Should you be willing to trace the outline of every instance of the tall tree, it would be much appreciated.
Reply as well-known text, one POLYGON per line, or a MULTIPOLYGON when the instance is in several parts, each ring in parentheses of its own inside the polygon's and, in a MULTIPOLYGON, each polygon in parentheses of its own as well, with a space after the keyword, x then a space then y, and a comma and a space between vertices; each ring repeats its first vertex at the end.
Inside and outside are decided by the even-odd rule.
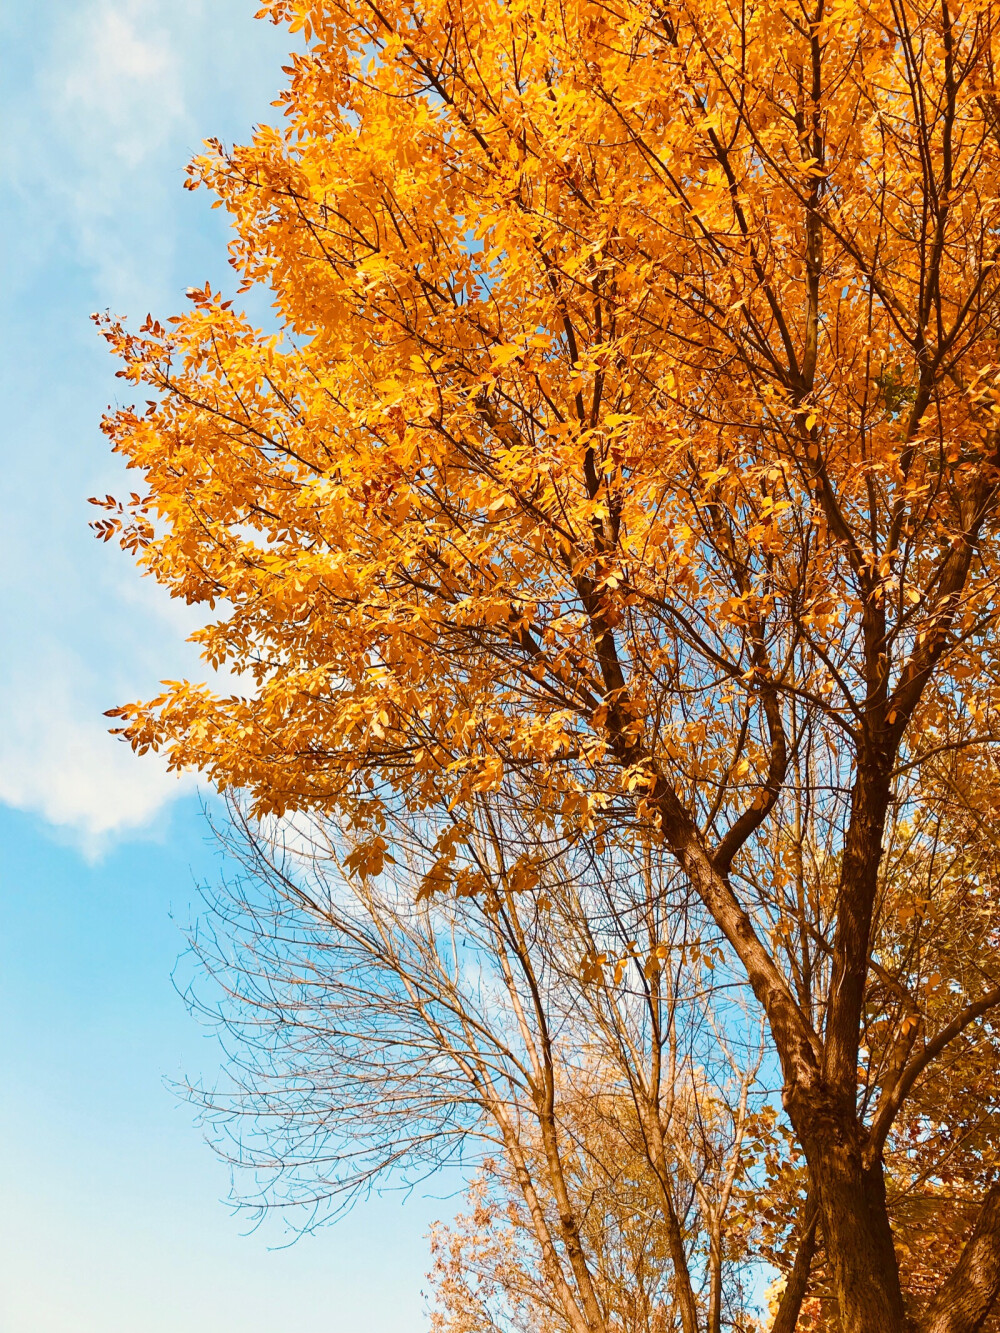
MULTIPOLYGON (((114 445, 144 477, 142 491, 100 520, 175 594, 225 611, 196 637, 213 663, 228 662, 254 683, 228 698, 187 682, 118 712, 126 736, 252 795, 257 811, 334 810, 362 833, 352 868, 373 877, 385 862, 387 811, 418 817, 432 803, 460 811, 511 779, 567 841, 633 825, 682 873, 754 992, 781 1066, 783 1105, 807 1163, 831 1289, 844 1333, 898 1333, 906 1321, 882 1151, 912 1089, 1000 998, 984 948, 965 958, 957 989, 917 1015, 896 1011, 888 1061, 863 1044, 872 1000, 899 982, 881 961, 894 924, 883 871, 887 826, 913 813, 932 903, 943 893, 933 817, 961 792, 989 827, 999 799, 991 748, 996 737, 1000 108, 993 83, 998 11, 991 3, 679 4, 438 0, 276 0, 263 11, 306 38, 288 68, 284 127, 260 129, 247 148, 212 146, 191 168, 233 217, 232 259, 244 282, 272 290, 281 331, 262 333, 207 286, 169 327, 104 325, 128 381, 156 395, 147 411, 118 410, 105 423, 114 445)), ((979 1329, 1000 1288, 1000 1193, 983 1165, 978 1222, 922 1318, 933 1333, 979 1329)), ((442 847, 442 875, 466 853, 442 847)))

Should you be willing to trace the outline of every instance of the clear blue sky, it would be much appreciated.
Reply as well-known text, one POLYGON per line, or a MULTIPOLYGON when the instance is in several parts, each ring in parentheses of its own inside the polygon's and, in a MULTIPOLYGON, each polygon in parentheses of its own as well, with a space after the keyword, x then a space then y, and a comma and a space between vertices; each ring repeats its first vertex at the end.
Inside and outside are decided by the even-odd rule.
POLYGON ((88 323, 89 312, 105 308, 134 317, 172 314, 190 284, 226 284, 224 218, 181 188, 184 164, 206 135, 241 140, 278 91, 289 36, 252 19, 254 0, 33 0, 0 8, 0 300, 0 448, 0 911, 0 1331, 8 1333, 404 1333, 422 1329, 426 1226, 454 1206, 430 1199, 380 1199, 288 1250, 276 1225, 250 1236, 223 1203, 228 1177, 162 1079, 213 1071, 219 1056, 173 993, 169 976, 196 898, 194 880, 216 872, 195 793, 107 737, 103 709, 148 691, 162 677, 202 671, 182 641, 191 620, 88 533, 86 496, 122 487, 122 477, 97 429, 100 412, 119 392, 113 365, 88 323))

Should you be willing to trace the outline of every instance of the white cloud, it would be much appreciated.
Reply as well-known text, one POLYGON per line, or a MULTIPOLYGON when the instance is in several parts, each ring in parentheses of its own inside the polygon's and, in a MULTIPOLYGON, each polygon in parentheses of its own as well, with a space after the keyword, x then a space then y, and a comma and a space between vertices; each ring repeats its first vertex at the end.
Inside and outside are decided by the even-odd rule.
POLYGON ((108 843, 123 834, 148 827, 169 801, 194 789, 193 777, 169 775, 157 756, 135 757, 130 747, 108 734, 108 724, 88 698, 82 698, 68 674, 51 665, 41 675, 35 670, 30 683, 22 679, 5 682, 5 703, 0 715, 0 800, 12 806, 37 813, 71 833, 87 856, 97 857, 108 843))
MULTIPOLYGON (((184 164, 208 134, 243 140, 255 119, 267 115, 287 46, 283 33, 253 19, 253 0, 39 0, 39 13, 23 26, 1 94, 5 134, 0 137, 0 186, 8 204, 0 224, 8 313, 0 363, 5 410, 0 425, 0 621, 7 630, 0 662, 0 800, 42 816, 93 852, 130 832, 147 828, 170 801, 193 783, 168 776, 155 756, 138 757, 105 733, 105 707, 155 694, 161 677, 212 676, 183 641, 200 617, 137 576, 127 556, 93 542, 85 496, 133 488, 96 430, 103 407, 123 394, 100 340, 89 328, 87 312, 106 307, 137 320, 148 310, 167 315, 181 304, 185 286, 227 275, 223 221, 202 198, 181 191, 184 164)), ((214 683, 227 692, 240 686, 224 673, 214 683)))
POLYGON ((135 166, 168 138, 172 123, 184 114, 179 62, 167 32, 157 23, 155 6, 136 0, 123 4, 105 0, 84 13, 79 43, 72 52, 64 51, 47 79, 55 94, 57 110, 71 119, 73 137, 79 149, 90 146, 135 166))
POLYGON ((174 664, 184 633, 150 605, 135 607, 112 586, 86 527, 85 496, 98 490, 109 465, 101 448, 79 448, 94 432, 101 404, 92 397, 94 362, 79 358, 76 330, 85 331, 94 287, 117 309, 141 300, 143 311, 166 284, 176 240, 176 218, 164 205, 178 190, 190 130, 179 49, 186 16, 201 0, 83 0, 50 25, 27 91, 42 116, 43 135, 16 106, 3 155, 15 213, 13 240, 19 254, 18 274, 36 294, 26 310, 27 326, 9 350, 21 373, 11 375, 11 398, 3 425, 5 463, 3 616, 10 630, 0 680, 0 801, 41 815, 93 856, 118 837, 149 827, 169 802, 193 787, 193 779, 171 776, 157 757, 139 758, 108 734, 103 708, 156 690, 156 681, 174 664), (71 353, 48 385, 35 376, 45 351, 52 344, 71 353))
POLYGON ((54 152, 43 168, 42 189, 54 196, 59 209, 69 220, 77 254, 92 271, 96 288, 114 305, 127 304, 148 285, 151 277, 169 270, 174 238, 169 231, 153 227, 134 233, 136 200, 146 200, 145 219, 168 210, 168 198, 176 193, 187 150, 178 151, 178 139, 189 134, 182 63, 177 48, 177 14, 173 33, 163 24, 160 0, 100 0, 80 8, 64 39, 57 44, 39 81, 47 96, 54 152))

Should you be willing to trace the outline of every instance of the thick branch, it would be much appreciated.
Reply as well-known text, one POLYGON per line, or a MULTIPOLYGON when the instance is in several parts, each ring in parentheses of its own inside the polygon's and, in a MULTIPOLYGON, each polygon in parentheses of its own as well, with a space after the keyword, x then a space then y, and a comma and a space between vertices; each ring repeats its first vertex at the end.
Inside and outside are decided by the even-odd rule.
POLYGON ((967 1006, 910 1060, 893 1086, 881 1100, 871 1127, 866 1156, 870 1162, 881 1150, 895 1117, 914 1084, 930 1063, 970 1024, 1000 1003, 1000 987, 996 987, 980 999, 967 1006))
POLYGON ((671 786, 658 772, 650 795, 659 815, 664 839, 708 911, 740 959, 750 984, 767 1017, 787 1083, 802 1087, 811 1086, 817 1073, 820 1055, 819 1040, 794 998, 783 973, 755 930, 750 918, 739 903, 727 879, 717 871, 695 825, 671 786))
POLYGON ((1000 1290, 1000 1183, 994 1183, 988 1191, 972 1234, 955 1268, 939 1289, 926 1314, 922 1333, 978 1333, 993 1307, 1000 1290))
POLYGON ((824 1072, 829 1089, 845 1104, 854 1105, 861 1011, 870 963, 871 924, 882 852, 882 840, 890 793, 890 765, 883 755, 880 762, 862 758, 852 794, 850 821, 847 831, 838 894, 837 925, 833 944, 829 1002, 824 1058, 824 1072))

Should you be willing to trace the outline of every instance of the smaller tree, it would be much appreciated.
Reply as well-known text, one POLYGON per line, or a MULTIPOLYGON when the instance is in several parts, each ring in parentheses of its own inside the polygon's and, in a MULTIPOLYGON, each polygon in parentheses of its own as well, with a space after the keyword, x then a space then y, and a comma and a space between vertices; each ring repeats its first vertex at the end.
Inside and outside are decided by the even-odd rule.
POLYGON ((212 901, 214 929, 198 932, 196 953, 223 990, 213 1012, 233 1035, 231 1087, 200 1095, 207 1113, 231 1130, 229 1159, 264 1174, 258 1206, 305 1205, 311 1224, 395 1171, 411 1178, 450 1162, 489 1162, 474 1189, 472 1219, 436 1241, 443 1318, 517 1327, 530 1317, 532 1333, 646 1333, 670 1327, 693 1333, 745 1326, 746 1298, 741 1276, 757 1221, 742 1197, 775 1121, 760 1077, 762 1036, 677 878, 663 882, 643 841, 613 839, 553 854, 520 796, 506 808, 494 795, 479 800, 474 819, 441 817, 394 828, 375 868, 368 839, 359 845, 335 823, 320 819, 262 828, 239 815, 228 845, 247 873, 212 901), (459 840, 466 856, 461 866, 450 856, 459 840))
MULTIPOLYGON (((581 1146, 581 1174, 574 1182, 574 1195, 584 1206, 586 1240, 609 1324, 621 1333, 667 1333, 681 1326, 681 1316, 672 1293, 670 1237, 664 1224, 658 1194, 643 1155, 623 1148, 622 1128, 615 1110, 627 1120, 635 1117, 632 1106, 597 1109, 587 1096, 578 1100, 579 1119, 574 1118, 573 1130, 581 1146)), ((469 1209, 449 1224, 436 1224, 431 1233, 433 1307, 431 1321, 432 1333, 567 1333, 568 1327, 552 1295, 516 1184, 500 1161, 487 1160, 467 1193, 469 1209)), ((721 1306, 723 1326, 741 1333, 755 1328, 750 1288, 742 1264, 750 1258, 746 1238, 734 1228, 728 1231, 721 1306)))

